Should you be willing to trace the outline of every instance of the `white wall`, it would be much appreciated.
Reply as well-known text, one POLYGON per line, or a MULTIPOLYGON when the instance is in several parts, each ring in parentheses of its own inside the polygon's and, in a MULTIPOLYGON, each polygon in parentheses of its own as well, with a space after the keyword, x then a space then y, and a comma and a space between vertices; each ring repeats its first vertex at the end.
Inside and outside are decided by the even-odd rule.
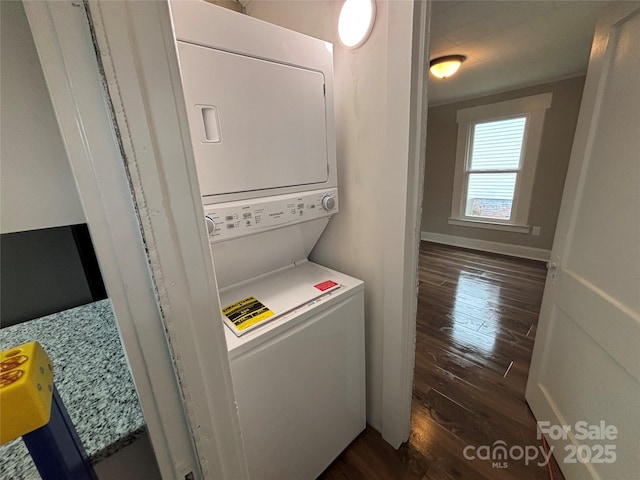
MULTIPOLYGON (((401 354, 397 349, 383 349, 384 342, 396 333, 396 326, 403 316, 404 269, 415 267, 407 264, 407 253, 404 248, 407 216, 407 170, 408 164, 411 70, 412 3, 407 1, 378 1, 376 22, 369 40, 359 49, 349 50, 340 46, 337 35, 337 21, 342 1, 286 1, 254 0, 246 6, 247 14, 334 43, 335 104, 340 212, 335 216, 312 254, 312 260, 365 280, 365 299, 367 358, 367 395, 368 423, 385 434, 384 423, 393 422, 398 402, 385 402, 383 392, 383 375, 401 354)), ((391 373, 401 377, 401 372, 391 373)))
POLYGON ((86 221, 54 114, 38 57, 22 3, 18 1, 0 1, 0 42, 2 47, 0 54, 0 193, 0 233, 5 233, 81 223, 86 221))

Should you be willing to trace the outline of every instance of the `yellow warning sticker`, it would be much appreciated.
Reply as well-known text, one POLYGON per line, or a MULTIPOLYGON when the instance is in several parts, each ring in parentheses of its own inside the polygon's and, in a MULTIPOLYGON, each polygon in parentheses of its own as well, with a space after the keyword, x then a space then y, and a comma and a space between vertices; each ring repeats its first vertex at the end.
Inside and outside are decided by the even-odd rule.
POLYGON ((254 297, 248 297, 222 309, 222 313, 233 323, 238 331, 241 331, 273 316, 275 313, 254 297))

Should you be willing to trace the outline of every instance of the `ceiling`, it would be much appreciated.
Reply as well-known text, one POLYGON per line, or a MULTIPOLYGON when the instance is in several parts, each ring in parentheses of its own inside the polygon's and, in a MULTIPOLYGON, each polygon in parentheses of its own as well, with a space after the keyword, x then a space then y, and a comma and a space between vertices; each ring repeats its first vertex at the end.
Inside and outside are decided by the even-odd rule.
POLYGON ((447 79, 438 79, 430 75, 429 82, 429 105, 436 105, 542 83, 568 77, 586 72, 595 24, 598 13, 607 1, 571 0, 554 1, 550 0, 524 1, 435 0, 432 4, 430 58, 453 54, 463 54, 468 58, 457 74, 447 79))

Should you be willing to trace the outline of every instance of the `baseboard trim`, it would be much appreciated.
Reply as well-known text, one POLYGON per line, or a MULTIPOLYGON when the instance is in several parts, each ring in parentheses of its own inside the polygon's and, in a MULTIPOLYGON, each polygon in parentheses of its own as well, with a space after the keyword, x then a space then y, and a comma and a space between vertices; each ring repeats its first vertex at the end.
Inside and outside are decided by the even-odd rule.
POLYGON ((473 239, 469 238, 431 232, 421 231, 421 240, 448 245, 511 256, 541 261, 548 261, 550 258, 551 250, 522 246, 490 241, 473 239))

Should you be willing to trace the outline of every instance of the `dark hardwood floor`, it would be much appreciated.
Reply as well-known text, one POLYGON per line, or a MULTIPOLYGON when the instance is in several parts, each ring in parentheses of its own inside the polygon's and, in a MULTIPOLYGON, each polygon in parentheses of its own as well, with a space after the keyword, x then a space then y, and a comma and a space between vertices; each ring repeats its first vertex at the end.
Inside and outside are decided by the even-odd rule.
MULTIPOLYGON (((466 250, 423 242, 420 254, 420 286, 418 303, 416 353, 411 434, 409 440, 395 451, 369 426, 322 475, 321 479, 414 479, 429 480, 476 479, 550 479, 547 466, 537 466, 542 460, 541 441, 537 439, 535 421, 524 399, 524 394, 546 273, 543 263, 466 250), (496 452, 499 445, 503 445, 517 457, 521 448, 537 449, 538 458, 527 463, 525 459, 507 458, 500 469, 489 460, 466 458, 496 452)), ((564 478, 552 460, 553 479, 559 480, 564 478)))

